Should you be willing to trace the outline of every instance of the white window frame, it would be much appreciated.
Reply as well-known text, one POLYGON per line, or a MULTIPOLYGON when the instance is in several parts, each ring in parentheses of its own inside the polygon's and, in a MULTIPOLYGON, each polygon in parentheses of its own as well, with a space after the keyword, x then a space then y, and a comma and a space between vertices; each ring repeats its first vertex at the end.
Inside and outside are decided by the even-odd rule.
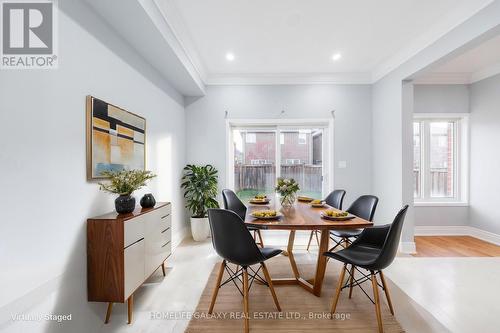
POLYGON ((424 126, 420 126, 421 165, 420 180, 420 197, 414 199, 414 206, 468 206, 469 198, 469 114, 465 113, 415 113, 413 119, 417 122, 423 122, 424 126), (454 159, 455 163, 454 168, 454 197, 446 198, 436 198, 430 197, 430 172, 428 163, 430 156, 430 143, 429 122, 441 121, 451 121, 455 122, 454 159))
MULTIPOLYGON (((226 119, 226 186, 230 189, 234 189, 234 176, 231 170, 234 170, 234 152, 232 131, 239 128, 246 129, 250 128, 258 130, 277 130, 278 136, 280 130, 293 129, 314 128, 323 128, 323 156, 328 156, 323 162, 323 187, 322 191, 324 196, 333 190, 334 184, 334 119, 321 118, 319 119, 226 119)), ((276 139, 276 152, 277 164, 281 157, 281 148, 280 139, 276 139)), ((276 167, 276 178, 280 176, 281 168, 276 167)))

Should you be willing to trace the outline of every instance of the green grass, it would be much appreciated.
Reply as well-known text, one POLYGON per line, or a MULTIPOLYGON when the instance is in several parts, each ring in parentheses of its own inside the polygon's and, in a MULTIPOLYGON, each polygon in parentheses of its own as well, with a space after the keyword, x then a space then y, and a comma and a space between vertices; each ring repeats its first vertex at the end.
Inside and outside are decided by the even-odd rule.
MULTIPOLYGON (((266 194, 267 196, 272 198, 275 194, 276 193, 272 190, 258 189, 245 189, 237 192, 237 196, 245 203, 248 203, 251 198, 258 194, 266 194)), ((304 192, 300 191, 299 194, 300 195, 308 196, 317 199, 322 199, 322 197, 321 192, 304 192)))

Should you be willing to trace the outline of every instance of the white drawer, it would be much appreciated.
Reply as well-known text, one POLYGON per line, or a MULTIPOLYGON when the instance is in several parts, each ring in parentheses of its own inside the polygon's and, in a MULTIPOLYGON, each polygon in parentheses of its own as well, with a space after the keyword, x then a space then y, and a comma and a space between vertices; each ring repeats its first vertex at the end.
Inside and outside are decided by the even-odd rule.
POLYGON ((148 218, 149 213, 126 221, 124 223, 124 246, 125 248, 131 244, 137 241, 145 236, 145 223, 148 218))
POLYGON ((153 233, 160 232, 171 226, 171 209, 169 204, 148 214, 148 219, 146 227, 146 233, 148 234, 153 233))
POLYGON ((125 300, 144 282, 145 262, 144 263, 145 249, 145 240, 143 239, 125 248, 124 253, 124 292, 125 300))

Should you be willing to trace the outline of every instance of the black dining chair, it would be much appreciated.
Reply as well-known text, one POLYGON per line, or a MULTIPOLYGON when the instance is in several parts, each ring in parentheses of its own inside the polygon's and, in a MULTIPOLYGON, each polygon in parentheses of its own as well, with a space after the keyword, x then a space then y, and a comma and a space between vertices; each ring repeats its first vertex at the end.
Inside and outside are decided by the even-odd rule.
MULTIPOLYGON (((349 213, 371 222, 373 220, 379 199, 375 196, 371 195, 362 195, 352 203, 350 207, 346 211, 349 213)), ((351 244, 351 238, 357 238, 361 233, 363 229, 336 229, 330 231, 330 237, 336 244, 329 250, 330 252, 334 250, 339 246, 345 248, 351 244), (334 237, 341 238, 338 240, 334 237)))
POLYGON ((397 214, 392 224, 380 226, 376 226, 364 229, 361 233, 352 243, 349 247, 336 252, 326 252, 323 254, 329 258, 335 259, 344 263, 339 279, 331 310, 332 316, 335 312, 341 291, 345 288, 349 288, 349 299, 352 296, 353 286, 359 286, 372 302, 375 306, 379 333, 383 333, 383 326, 378 288, 381 287, 385 293, 391 314, 394 315, 394 311, 388 288, 382 270, 391 264, 396 256, 405 217, 408 207, 406 204, 397 214), (373 291, 373 299, 371 299, 361 285, 361 284, 371 279, 373 291), (363 277, 355 279, 355 271, 360 273, 363 277), (347 271, 349 275, 348 280, 344 285, 344 278, 347 271), (370 271, 369 275, 361 271, 360 268, 370 271), (379 276, 381 284, 377 281, 377 274, 379 276), (350 270, 347 269, 350 264, 350 270))
MULTIPOLYGON (((342 210, 342 206, 343 202, 346 192, 345 190, 339 189, 340 190, 335 190, 330 193, 324 200, 326 204, 332 207, 337 209, 342 210)), ((309 251, 309 249, 313 236, 315 236, 317 243, 319 247, 319 236, 318 238, 319 231, 317 230, 312 230, 309 239, 307 247, 307 251, 309 251)))
POLYGON ((248 296, 249 290, 254 280, 256 280, 269 287, 273 299, 278 311, 282 311, 281 310, 265 261, 275 256, 280 254, 283 250, 271 248, 259 248, 254 241, 243 220, 233 211, 221 209, 209 209, 208 212, 212 235, 212 244, 218 255, 222 257, 223 261, 219 269, 215 287, 208 313, 212 314, 220 287, 232 281, 236 286, 243 297, 244 303, 244 324, 245 332, 249 332, 249 303, 248 296), (222 282, 224 271, 228 273, 229 277, 226 281, 222 282), (226 264, 231 263, 237 265, 235 271, 226 264), (261 268, 264 274, 264 279, 258 274, 261 268), (261 264, 256 270, 251 266, 257 264, 261 264), (242 281, 241 289, 237 281, 242 281))
MULTIPOLYGON (((223 200, 224 204, 224 208, 230 210, 234 212, 244 221, 245 219, 247 208, 243 203, 232 190, 224 189, 222 192, 223 200)), ((249 231, 253 232, 253 237, 256 243, 262 247, 264 247, 263 240, 261 232, 259 228, 252 227, 248 227, 249 231), (256 239, 258 235, 258 240, 256 239)))

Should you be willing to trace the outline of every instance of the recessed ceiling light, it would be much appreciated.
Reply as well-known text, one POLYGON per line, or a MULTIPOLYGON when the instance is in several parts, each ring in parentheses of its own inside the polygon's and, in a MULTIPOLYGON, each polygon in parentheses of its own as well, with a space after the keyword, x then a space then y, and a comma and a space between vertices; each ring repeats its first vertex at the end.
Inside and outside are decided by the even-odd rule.
POLYGON ((333 61, 337 61, 341 59, 342 57, 341 53, 336 53, 332 55, 332 59, 333 61))
POLYGON ((227 52, 225 58, 226 56, 226 60, 231 61, 233 61, 235 59, 235 55, 233 53, 229 52, 227 52))

